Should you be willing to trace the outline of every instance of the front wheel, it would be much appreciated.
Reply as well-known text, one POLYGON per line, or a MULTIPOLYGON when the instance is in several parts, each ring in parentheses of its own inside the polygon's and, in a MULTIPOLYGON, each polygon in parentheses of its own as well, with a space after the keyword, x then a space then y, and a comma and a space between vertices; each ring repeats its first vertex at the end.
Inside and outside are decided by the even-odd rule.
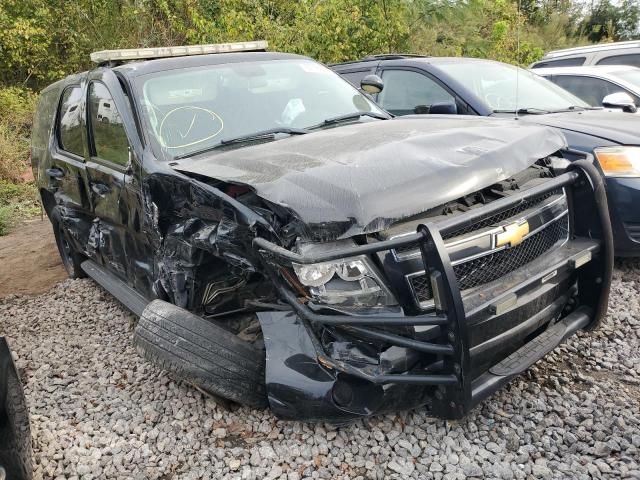
POLYGON ((135 344, 142 355, 173 375, 203 390, 237 403, 253 407, 264 408, 268 404, 266 394, 264 375, 265 355, 264 351, 243 340, 233 333, 184 309, 160 300, 154 300, 143 311, 135 330, 135 344))

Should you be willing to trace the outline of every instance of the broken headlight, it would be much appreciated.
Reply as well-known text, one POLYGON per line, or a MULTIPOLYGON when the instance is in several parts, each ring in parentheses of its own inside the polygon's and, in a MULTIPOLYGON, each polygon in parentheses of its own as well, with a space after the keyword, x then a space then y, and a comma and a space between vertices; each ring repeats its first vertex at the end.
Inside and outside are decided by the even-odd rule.
MULTIPOLYGON (((293 263, 294 270, 301 284, 308 288, 310 295, 314 301, 329 305, 345 307, 375 307, 393 305, 397 304, 396 300, 385 284, 377 268, 367 256, 358 256, 331 261, 306 265, 293 263)), ((310 251, 327 250, 349 246, 353 246, 353 242, 333 242, 329 244, 309 244, 301 246, 300 250, 306 254, 310 251)))

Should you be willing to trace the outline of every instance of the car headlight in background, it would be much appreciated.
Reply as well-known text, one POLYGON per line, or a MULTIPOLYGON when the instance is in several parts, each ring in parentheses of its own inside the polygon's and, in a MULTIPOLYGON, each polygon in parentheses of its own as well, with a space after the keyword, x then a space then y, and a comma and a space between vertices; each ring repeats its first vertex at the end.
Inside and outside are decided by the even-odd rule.
POLYGON ((600 147, 595 149, 595 155, 605 175, 611 177, 640 177, 640 147, 630 146, 616 146, 614 147, 600 147))
MULTIPOLYGON (((293 263, 293 269, 301 284, 307 287, 312 298, 319 303, 336 306, 347 307, 374 307, 396 305, 396 300, 383 281, 376 267, 367 256, 358 256, 331 261, 306 265, 293 263)), ((336 242, 329 244, 316 244, 312 247, 316 252, 319 246, 326 251, 345 246, 345 242, 336 242)), ((309 250, 303 246, 302 251, 309 250)))

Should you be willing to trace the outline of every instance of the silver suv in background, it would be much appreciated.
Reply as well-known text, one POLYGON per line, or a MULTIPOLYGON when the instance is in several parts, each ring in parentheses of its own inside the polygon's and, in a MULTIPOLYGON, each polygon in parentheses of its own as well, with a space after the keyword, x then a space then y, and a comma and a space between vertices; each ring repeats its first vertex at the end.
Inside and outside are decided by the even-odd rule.
POLYGON ((546 68, 536 68, 532 71, 555 83, 587 103, 593 107, 622 108, 629 111, 633 111, 640 107, 640 68, 623 65, 605 65, 601 66, 564 67, 546 68))
POLYGON ((640 40, 630 41, 584 46, 552 51, 545 54, 541 60, 532 64, 529 68, 563 67, 597 65, 627 65, 640 67, 640 40))

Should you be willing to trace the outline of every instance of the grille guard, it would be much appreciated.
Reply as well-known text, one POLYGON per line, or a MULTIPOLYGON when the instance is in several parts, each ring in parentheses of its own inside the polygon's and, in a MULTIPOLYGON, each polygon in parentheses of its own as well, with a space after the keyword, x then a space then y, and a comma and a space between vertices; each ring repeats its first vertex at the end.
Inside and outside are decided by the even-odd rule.
MULTIPOLYGON (((457 279, 443 240, 448 233, 471 225, 481 219, 556 189, 565 188, 569 199, 571 230, 577 236, 599 241, 599 247, 592 250, 597 253, 588 265, 578 272, 578 280, 582 303, 581 308, 566 317, 567 325, 558 342, 581 328, 595 328, 606 313, 613 263, 613 239, 603 178, 590 160, 579 160, 572 163, 566 172, 540 185, 439 222, 421 224, 415 233, 398 238, 321 253, 303 254, 292 252, 258 236, 252 243, 261 255, 282 299, 288 303, 303 322, 314 346, 318 361, 323 367, 377 384, 405 384, 437 387, 431 403, 435 414, 447 418, 460 418, 476 404, 503 385, 515 375, 496 375, 488 372, 474 381, 468 373, 470 369, 469 343, 464 305, 457 279), (277 266, 288 263, 311 264, 394 249, 412 244, 419 243, 425 269, 437 291, 436 310, 430 313, 412 316, 320 314, 300 302, 296 295, 280 278, 277 266), (440 356, 442 368, 437 373, 420 374, 412 373, 380 373, 368 368, 359 368, 326 355, 320 342, 313 332, 310 323, 332 326, 343 329, 359 337, 381 340, 390 344, 440 356), (435 342, 417 340, 374 328, 381 326, 439 326, 439 335, 435 342)), ((565 266, 577 268, 574 258, 566 258, 565 266)), ((534 363, 538 359, 528 353, 534 363)))

